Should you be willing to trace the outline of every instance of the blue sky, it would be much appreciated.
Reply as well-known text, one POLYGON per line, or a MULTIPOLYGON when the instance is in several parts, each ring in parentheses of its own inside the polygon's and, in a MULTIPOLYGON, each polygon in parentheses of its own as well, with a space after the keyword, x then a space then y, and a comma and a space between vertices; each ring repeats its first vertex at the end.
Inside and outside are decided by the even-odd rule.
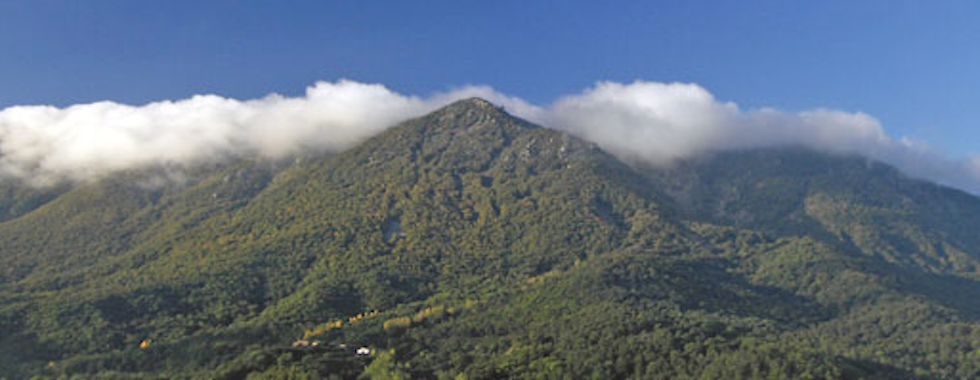
POLYGON ((628 82, 638 79, 662 82, 694 82, 706 88, 720 100, 737 102, 743 109, 767 106, 792 111, 821 107, 865 112, 878 118, 892 135, 918 138, 955 155, 978 153, 980 101, 980 2, 828 1, 797 2, 779 1, 621 1, 617 2, 499 1, 97 1, 5 0, 0 5, 0 108, 20 104, 51 104, 61 106, 107 99, 136 104, 209 92, 236 98, 253 98, 272 92, 298 94, 315 81, 348 78, 367 83, 382 83, 398 92, 423 95, 467 84, 483 84, 541 105, 567 94, 576 93, 600 80, 628 82))

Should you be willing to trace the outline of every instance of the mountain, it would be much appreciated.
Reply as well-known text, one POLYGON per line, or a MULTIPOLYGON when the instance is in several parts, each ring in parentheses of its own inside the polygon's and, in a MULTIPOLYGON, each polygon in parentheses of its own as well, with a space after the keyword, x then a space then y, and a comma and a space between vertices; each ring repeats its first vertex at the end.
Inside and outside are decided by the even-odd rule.
POLYGON ((721 154, 715 157, 684 163, 672 171, 650 171, 673 196, 697 217, 722 224, 746 227, 780 235, 820 234, 848 244, 851 248, 901 266, 915 267, 937 273, 951 273, 975 280, 980 278, 975 247, 980 246, 980 238, 973 227, 980 224, 980 208, 974 196, 927 182, 911 179, 889 166, 859 157, 836 157, 798 149, 779 149, 721 154))
POLYGON ((631 167, 586 141, 523 121, 480 99, 467 99, 398 125, 342 154, 306 154, 286 160, 239 159, 187 170, 159 168, 122 173, 88 183, 36 189, 13 181, 0 184, 0 377, 161 378, 400 378, 975 378, 980 376, 980 284, 978 278, 980 198, 906 177, 891 167, 864 159, 789 148, 720 153, 661 168, 631 167), (357 355, 360 346, 372 350, 372 355, 357 355))

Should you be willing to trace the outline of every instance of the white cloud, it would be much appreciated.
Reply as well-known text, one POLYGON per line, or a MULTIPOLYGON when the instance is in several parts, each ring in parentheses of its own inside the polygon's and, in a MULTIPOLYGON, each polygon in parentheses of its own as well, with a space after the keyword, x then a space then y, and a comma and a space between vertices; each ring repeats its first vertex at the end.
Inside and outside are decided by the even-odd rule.
POLYGON ((866 114, 820 109, 790 114, 772 109, 742 110, 735 103, 718 101, 709 91, 695 84, 642 82, 626 84, 605 82, 542 107, 484 86, 468 86, 424 98, 395 93, 382 85, 343 81, 319 82, 308 88, 304 96, 286 97, 274 94, 258 99, 244 101, 205 94, 178 101, 162 101, 139 106, 102 102, 59 108, 47 106, 17 106, 0 110, 0 175, 22 177, 37 183, 95 178, 115 171, 159 165, 184 166, 241 156, 281 157, 304 151, 342 151, 405 119, 421 115, 458 99, 478 96, 502 106, 517 116, 591 140, 623 159, 657 165, 714 151, 788 145, 800 145, 831 152, 860 153, 895 165, 913 175, 980 192, 980 156, 956 161, 919 142, 889 136, 878 120, 866 114))
POLYGON ((308 88, 305 96, 292 98, 273 94, 260 99, 242 101, 211 95, 202 95, 179 101, 162 101, 140 106, 103 102, 60 108, 45 106, 18 106, 0 110, 0 173, 28 178, 41 183, 62 179, 83 180, 120 170, 161 164, 188 165, 235 156, 256 154, 268 157, 279 157, 307 150, 338 151, 349 147, 404 119, 430 111, 439 105, 414 97, 397 94, 380 85, 371 85, 348 81, 334 83, 320 82, 308 88))
POLYGON ((832 151, 852 151, 860 147, 887 143, 888 138, 879 122, 868 115, 820 109, 790 115, 771 109, 744 111, 733 103, 717 101, 708 91, 695 84, 640 82, 629 84, 603 82, 581 94, 562 98, 551 107, 549 123, 596 142, 626 159, 646 161, 659 164, 712 151, 786 145, 804 145, 832 151))
POLYGON ((894 165, 913 176, 967 189, 976 193, 980 191, 980 156, 965 160, 954 160, 923 143, 906 138, 895 138, 888 135, 878 120, 868 114, 819 109, 796 113, 781 112, 773 109, 743 110, 733 103, 717 101, 711 93, 696 84, 643 82, 639 81, 629 84, 602 82, 582 93, 561 98, 546 111, 546 123, 597 143, 605 149, 625 160, 660 165, 710 152, 791 145, 807 147, 828 152, 859 154, 894 165))

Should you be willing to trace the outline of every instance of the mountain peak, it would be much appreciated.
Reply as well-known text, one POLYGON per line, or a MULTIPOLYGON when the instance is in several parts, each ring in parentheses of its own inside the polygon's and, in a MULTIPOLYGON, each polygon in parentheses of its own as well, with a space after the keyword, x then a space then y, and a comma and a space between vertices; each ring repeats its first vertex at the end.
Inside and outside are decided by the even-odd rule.
POLYGON ((455 101, 447 106, 447 108, 452 107, 467 108, 482 109, 490 111, 491 110, 499 110, 500 108, 489 101, 479 97, 472 97, 455 101))
POLYGON ((474 116, 487 117, 500 116, 504 115, 509 116, 502 108, 484 99, 475 97, 458 100, 449 104, 438 110, 434 113, 457 117, 462 116, 474 116))
POLYGON ((533 124, 508 114, 504 109, 482 98, 473 97, 456 101, 445 106, 421 118, 427 121, 427 125, 439 127, 435 129, 462 130, 478 130, 488 127, 495 128, 504 127, 509 129, 515 127, 522 129, 535 127, 533 124))

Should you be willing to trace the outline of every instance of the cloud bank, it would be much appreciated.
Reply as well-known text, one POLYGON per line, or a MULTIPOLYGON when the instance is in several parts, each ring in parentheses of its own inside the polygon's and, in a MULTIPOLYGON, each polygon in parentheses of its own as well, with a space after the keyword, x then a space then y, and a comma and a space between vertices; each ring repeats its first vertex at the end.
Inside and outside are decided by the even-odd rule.
POLYGON ((595 142, 607 150, 628 161, 661 165, 677 160, 720 151, 783 146, 802 146, 831 153, 857 154, 894 165, 909 175, 980 193, 980 155, 960 160, 953 159, 922 142, 888 135, 879 121, 870 115, 821 108, 797 113, 788 113, 769 108, 742 110, 735 103, 717 101, 711 93, 696 84, 643 82, 639 81, 629 84, 602 82, 582 93, 561 98, 544 112, 547 124, 595 142))
POLYGON ((956 161, 920 142, 888 135, 878 120, 868 115, 821 108, 793 114, 772 109, 741 110, 735 103, 718 101, 709 91, 695 84, 646 82, 622 83, 602 82, 580 93, 562 97, 551 105, 539 106, 484 86, 469 86, 426 97, 399 94, 381 85, 345 81, 319 82, 308 88, 303 96, 289 97, 273 94, 259 99, 239 100, 212 95, 200 95, 177 101, 163 101, 135 106, 106 101, 60 108, 48 106, 15 106, 0 110, 0 178, 18 177, 40 185, 64 180, 83 181, 119 171, 160 165, 187 166, 235 157, 254 156, 278 158, 306 151, 338 152, 353 146, 403 120, 426 113, 459 99, 479 96, 506 108, 509 112, 545 126, 566 131, 596 143, 626 161, 658 165, 717 151, 791 145, 799 145, 831 152, 861 154, 897 166, 909 174, 980 193, 980 155, 956 161))

